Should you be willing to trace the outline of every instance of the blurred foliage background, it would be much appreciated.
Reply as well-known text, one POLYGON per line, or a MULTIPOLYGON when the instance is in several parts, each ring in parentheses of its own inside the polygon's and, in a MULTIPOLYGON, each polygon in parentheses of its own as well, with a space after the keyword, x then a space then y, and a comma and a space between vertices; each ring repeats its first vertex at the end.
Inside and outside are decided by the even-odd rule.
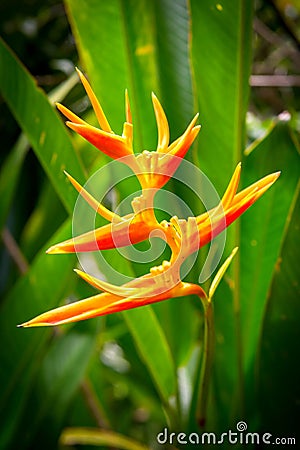
MULTIPOLYGON (((62 168, 66 169, 82 183, 108 160, 84 142, 67 133, 61 120, 32 80, 53 100, 58 100, 92 121, 89 103, 74 73, 75 64, 87 72, 117 132, 123 120, 123 98, 125 86, 129 88, 138 131, 135 136, 138 149, 155 147, 156 133, 149 91, 154 90, 162 101, 169 119, 173 140, 181 133, 194 113, 199 110, 202 130, 189 156, 209 176, 221 195, 238 160, 243 160, 243 187, 274 170, 283 170, 278 184, 229 231, 225 257, 235 244, 240 246, 239 255, 216 295, 216 356, 210 395, 208 430, 221 433, 233 428, 239 420, 246 420, 249 431, 269 432, 276 436, 296 436, 300 417, 299 360, 299 201, 300 5, 298 0, 212 1, 156 0, 152 2, 137 0, 107 2, 68 0, 64 3, 53 0, 5 1, 1 3, 0 29, 2 38, 27 69, 27 73, 2 42, 0 56, 0 87, 2 95, 0 106, 1 147, 0 212, 1 231, 0 288, 1 293, 0 408, 0 449, 21 449, 89 448, 97 444, 108 449, 158 448, 155 438, 167 423, 164 411, 169 398, 178 395, 178 431, 194 431, 193 408, 198 356, 201 351, 202 327, 201 306, 193 299, 183 299, 52 330, 19 330, 15 325, 67 300, 76 300, 92 294, 93 290, 77 280, 71 269, 77 266, 73 256, 48 256, 43 253, 50 245, 71 236, 71 217, 76 195, 64 179, 62 168)), ((140 274, 141 269, 119 257, 110 256, 120 271, 131 275, 140 274)), ((175 193, 188 202, 188 194, 181 186, 171 185, 175 193)), ((201 270, 201 254, 191 276, 195 277, 201 270)), ((114 176, 109 173, 101 186, 104 190, 114 176)), ((116 196, 121 199, 124 192, 116 186, 116 196)))

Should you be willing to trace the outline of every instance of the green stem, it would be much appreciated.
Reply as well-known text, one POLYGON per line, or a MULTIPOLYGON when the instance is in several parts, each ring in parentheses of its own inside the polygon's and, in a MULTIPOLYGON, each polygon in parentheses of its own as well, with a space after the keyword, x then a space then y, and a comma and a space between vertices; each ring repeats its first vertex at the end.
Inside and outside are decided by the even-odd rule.
POLYGON ((197 408, 197 421, 200 428, 204 428, 206 424, 207 414, 207 407, 209 391, 209 383, 211 375, 211 371, 213 362, 214 348, 215 339, 214 330, 214 320, 213 305, 210 298, 201 298, 204 310, 204 334, 202 359, 199 388, 199 392, 197 408))

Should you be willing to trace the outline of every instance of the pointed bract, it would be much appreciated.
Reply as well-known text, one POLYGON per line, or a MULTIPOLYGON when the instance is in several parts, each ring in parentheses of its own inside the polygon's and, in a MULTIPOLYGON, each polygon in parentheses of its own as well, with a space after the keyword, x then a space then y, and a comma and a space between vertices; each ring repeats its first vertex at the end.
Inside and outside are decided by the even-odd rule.
MULTIPOLYGON (((147 295, 143 298, 143 289, 139 294, 135 293, 133 296, 129 295, 127 284, 122 287, 116 287, 120 295, 116 295, 112 293, 105 292, 83 300, 62 306, 42 314, 18 326, 21 327, 51 326, 64 324, 92 318, 126 310, 166 300, 171 298, 192 295, 197 295, 204 298, 206 295, 202 288, 194 284, 181 282, 167 290, 163 285, 161 290, 157 292, 155 282, 153 288, 148 290, 147 295)), ((144 281, 145 276, 140 279, 133 280, 136 284, 144 281)), ((148 274, 148 280, 151 279, 151 274, 148 274)))
POLYGON ((78 68, 76 68, 76 70, 84 87, 89 98, 96 116, 99 124, 102 129, 103 130, 110 133, 114 133, 113 132, 104 113, 102 108, 100 104, 89 83, 86 78, 78 68))

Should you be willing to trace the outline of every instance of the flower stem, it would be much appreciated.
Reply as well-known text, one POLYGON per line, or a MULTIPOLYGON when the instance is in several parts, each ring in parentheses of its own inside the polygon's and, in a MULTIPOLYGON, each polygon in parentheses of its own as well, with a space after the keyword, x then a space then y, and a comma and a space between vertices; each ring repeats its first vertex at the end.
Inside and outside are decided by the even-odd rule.
POLYGON ((197 421, 200 428, 204 428, 206 424, 207 414, 207 407, 209 391, 209 383, 210 379, 213 360, 214 348, 215 341, 214 328, 214 318, 213 305, 210 298, 201 298, 204 310, 204 333, 203 346, 201 370, 200 376, 199 391, 197 409, 197 421))

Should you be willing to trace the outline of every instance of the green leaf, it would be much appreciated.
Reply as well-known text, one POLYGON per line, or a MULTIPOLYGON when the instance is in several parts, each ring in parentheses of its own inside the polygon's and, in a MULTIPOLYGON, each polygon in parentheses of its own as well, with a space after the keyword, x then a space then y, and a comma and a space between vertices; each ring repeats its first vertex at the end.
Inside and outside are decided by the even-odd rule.
POLYGON ((200 114, 200 121, 203 125, 199 139, 199 167, 208 174, 218 190, 224 191, 227 181, 236 164, 240 161, 245 140, 245 116, 248 104, 249 88, 248 80, 250 74, 253 0, 246 0, 242 2, 237 0, 222 2, 216 2, 212 0, 204 0, 200 2, 196 0, 191 0, 192 24, 192 54, 197 92, 198 106, 200 114))
POLYGON ((66 0, 70 20, 77 42, 79 53, 85 69, 92 82, 92 86, 100 101, 111 125, 115 132, 120 133, 125 118, 124 109, 124 90, 128 88, 132 106, 134 125, 134 138, 137 152, 155 146, 156 129, 150 94, 152 90, 157 91, 157 76, 155 64, 155 49, 153 33, 153 4, 144 0, 138 2, 113 0, 109 2, 100 2, 92 0, 83 3, 78 0, 72 1, 66 0))
MULTIPOLYGON (((290 216, 293 212, 296 190, 300 174, 299 153, 288 123, 284 122, 279 122, 264 139, 251 151, 245 162, 246 168, 243 179, 245 186, 255 179, 280 169, 282 174, 275 184, 241 220, 241 279, 240 277, 242 330, 244 353, 244 370, 247 375, 246 383, 250 392, 253 387, 255 363, 267 303, 270 293, 269 291, 273 276, 276 275, 276 267, 280 255, 281 247, 287 233, 290 216)), ((251 395, 248 401, 251 405, 251 395)))
POLYGON ((17 185, 23 162, 26 155, 29 149, 28 139, 22 134, 16 143, 7 156, 1 168, 0 181, 0 196, 1 200, 0 207, 0 229, 1 231, 6 221, 6 220, 17 185))
POLYGON ((162 0, 153 2, 155 6, 155 30, 156 34, 155 51, 157 55, 157 70, 159 75, 160 89, 160 98, 166 112, 170 126, 171 134, 171 140, 174 140, 183 132, 195 113, 195 104, 191 73, 192 73, 190 54, 190 31, 191 19, 189 6, 187 0, 162 0))
POLYGON ((1 61, 0 72, 0 88, 1 92, 27 137, 42 165, 68 212, 71 213, 76 197, 74 190, 66 180, 63 170, 66 169, 76 178, 80 180, 84 178, 83 170, 74 150, 64 125, 50 104, 48 99, 41 89, 37 87, 34 80, 18 60, 0 39, 0 57, 1 61))
POLYGON ((27 261, 31 261, 32 259, 44 245, 45 241, 49 239, 60 226, 64 219, 66 219, 66 213, 53 188, 48 179, 46 179, 42 187, 34 210, 23 228, 20 243, 21 249, 27 261))
POLYGON ((162 328, 157 319, 151 307, 147 306, 142 309, 135 309, 131 311, 127 311, 123 312, 127 324, 142 358, 146 363, 161 396, 166 406, 169 405, 170 400, 176 393, 176 381, 174 364, 171 353, 162 328))
POLYGON ((119 132, 124 119, 124 89, 128 88, 132 104, 136 151, 141 152, 146 148, 150 150, 155 149, 157 133, 150 93, 154 91, 159 97, 170 121, 172 135, 174 140, 183 131, 192 117, 194 109, 189 53, 189 29, 190 21, 188 5, 185 0, 165 0, 158 2, 114 0, 110 2, 99 2, 92 0, 85 2, 66 0, 70 19, 75 34, 82 63, 92 81, 92 85, 101 102, 114 129, 119 132), (91 22, 90 17, 95 18, 91 22))
MULTIPOLYGON (((0 196, 1 200, 0 209, 0 230, 4 226, 9 209, 12 202, 21 171, 24 159, 30 147, 27 137, 23 134, 21 134, 16 143, 4 161, 1 167, 0 182, 0 196)), ((49 99, 54 102, 62 100, 72 88, 77 80, 78 82, 77 76, 71 75, 69 79, 62 83, 55 89, 48 94, 49 99)))
MULTIPOLYGON (((91 356, 95 350, 95 334, 88 330, 80 333, 78 325, 76 329, 64 335, 57 336, 51 343, 46 350, 46 354, 38 368, 30 395, 20 421, 18 431, 15 435, 10 448, 17 448, 20 434, 23 436, 22 447, 30 449, 39 445, 42 443, 44 449, 52 450, 56 444, 60 433, 63 427, 63 423, 68 407, 84 376, 91 356)), ((94 320, 93 325, 97 325, 94 320)))
MULTIPOLYGON (((38 314, 57 305, 65 292, 75 259, 71 255, 55 257, 44 254, 44 248, 37 257, 26 275, 22 277, 1 304, 0 323, 2 340, 6 343, 0 349, 1 364, 0 371, 0 382, 3 387, 0 397, 1 422, 0 445, 3 448, 13 435, 33 381, 47 342, 51 333, 49 329, 34 329, 30 330, 16 328, 17 325, 38 314)), ((67 223, 53 238, 60 240, 65 239, 70 233, 70 223, 67 223)))
POLYGON ((299 177, 299 155, 289 125, 284 122, 279 122, 275 128, 271 126, 270 131, 265 138, 258 141, 257 146, 253 145, 251 153, 245 157, 242 174, 242 183, 245 187, 262 177, 275 171, 282 170, 281 176, 271 188, 241 219, 240 245, 239 258, 233 263, 238 274, 238 279, 230 274, 227 279, 227 285, 222 282, 216 294, 216 319, 219 336, 217 340, 215 364, 219 373, 215 381, 213 403, 221 412, 224 407, 223 415, 228 414, 228 405, 231 405, 232 419, 243 413, 248 422, 254 421, 257 408, 257 398, 255 394, 255 379, 256 361, 259 348, 259 338, 261 334, 266 306, 270 294, 269 290, 282 244, 287 228, 290 213, 299 177), (236 315, 241 318, 240 335, 236 336, 232 330, 232 316, 230 299, 232 295, 232 291, 237 289, 240 294, 240 309, 236 310, 236 315), (239 379, 240 388, 233 391, 232 387, 237 385, 239 379), (237 362, 239 369, 236 373, 237 362), (235 283, 239 279, 239 284, 235 283))
POLYGON ((242 306, 246 305, 243 320, 243 332, 245 344, 245 362, 247 370, 250 356, 247 352, 247 347, 251 354, 257 345, 257 339, 259 332, 257 325, 261 321, 265 306, 263 299, 266 299, 275 266, 286 231, 286 227, 289 220, 290 209, 292 205, 300 173, 299 160, 299 154, 291 135, 291 131, 288 124, 280 121, 267 137, 252 151, 245 162, 246 169, 244 173, 243 181, 246 186, 254 179, 281 169, 281 175, 275 184, 242 220, 242 226, 241 230, 242 240, 241 252, 244 256, 241 262, 241 296, 242 306), (249 279, 249 267, 251 267, 251 279, 249 279))
POLYGON ((300 395, 299 381, 300 377, 300 365, 298 355, 299 350, 300 290, 299 286, 300 274, 299 258, 300 236, 299 230, 300 224, 300 209, 299 192, 300 186, 298 185, 286 224, 285 237, 277 263, 265 308, 258 360, 259 365, 258 380, 258 387, 259 409, 261 416, 262 429, 267 430, 275 436, 286 436, 299 438, 298 419, 300 415, 300 405, 299 401, 300 395), (283 418, 283 412, 287 414, 283 418))
MULTIPOLYGON (((236 164, 241 160, 245 139, 245 118, 249 93, 248 79, 250 74, 252 31, 253 0, 241 2, 237 0, 224 2, 204 1, 191 0, 192 40, 192 57, 194 72, 194 83, 197 90, 196 95, 202 128, 198 140, 198 152, 199 166, 206 174, 221 195, 230 179, 236 164)), ((210 401, 210 419, 206 427, 222 430, 227 429, 240 413, 236 408, 242 404, 242 357, 240 345, 240 334, 239 261, 241 257, 240 251, 215 294, 216 345, 213 382, 210 401)), ((239 223, 232 226, 227 233, 227 244, 228 254, 234 246, 240 247, 239 223)))

